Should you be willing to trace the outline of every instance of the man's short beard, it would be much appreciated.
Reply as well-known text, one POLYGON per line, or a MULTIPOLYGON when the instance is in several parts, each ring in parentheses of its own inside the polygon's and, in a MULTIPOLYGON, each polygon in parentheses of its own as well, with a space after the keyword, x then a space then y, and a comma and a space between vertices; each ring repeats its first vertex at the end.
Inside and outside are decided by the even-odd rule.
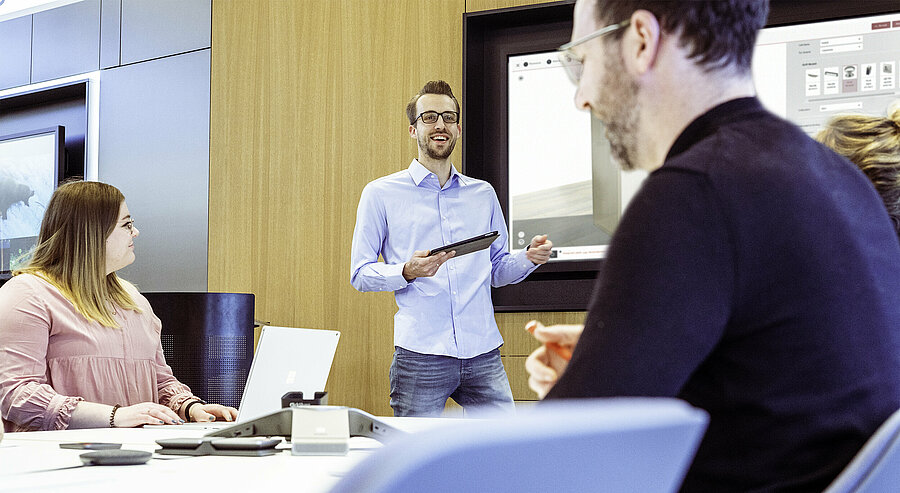
POLYGON ((633 129, 636 124, 636 118, 629 114, 625 121, 615 122, 610 122, 605 125, 605 133, 609 143, 612 156, 622 169, 628 171, 636 169, 635 161, 633 156, 636 146, 633 129))
POLYGON ((455 147, 456 143, 456 139, 451 139, 449 144, 447 147, 445 152, 440 152, 432 148, 427 144, 431 141, 429 137, 425 137, 423 142, 421 138, 419 141, 419 147, 429 159, 443 160, 448 158, 451 154, 455 147))
POLYGON ((598 98, 604 118, 600 118, 605 124, 605 133, 609 142, 612 156, 624 170, 633 170, 637 168, 636 163, 639 106, 637 99, 638 86, 634 81, 627 78, 621 71, 621 66, 613 62, 611 57, 605 62, 604 73, 604 79, 601 87, 605 88, 605 92, 598 98))

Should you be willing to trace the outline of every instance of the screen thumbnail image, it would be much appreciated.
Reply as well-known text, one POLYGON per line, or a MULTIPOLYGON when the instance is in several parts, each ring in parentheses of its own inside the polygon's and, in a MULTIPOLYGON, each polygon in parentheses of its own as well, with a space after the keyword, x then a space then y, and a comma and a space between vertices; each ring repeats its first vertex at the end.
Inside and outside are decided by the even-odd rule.
POLYGON ((0 245, 2 245, 3 270, 15 269, 27 260, 36 242, 44 212, 56 185, 55 134, 49 133, 2 141, 0 145, 0 245))

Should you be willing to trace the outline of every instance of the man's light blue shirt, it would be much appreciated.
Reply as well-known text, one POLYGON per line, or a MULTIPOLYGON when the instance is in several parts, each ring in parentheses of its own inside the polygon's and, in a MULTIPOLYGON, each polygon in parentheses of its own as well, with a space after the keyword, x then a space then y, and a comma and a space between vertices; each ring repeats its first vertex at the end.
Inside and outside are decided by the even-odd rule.
POLYGON ((414 159, 408 169, 370 182, 361 193, 351 251, 351 283, 359 291, 394 291, 398 310, 394 319, 394 345, 419 353, 466 358, 478 356, 499 347, 503 342, 495 321, 491 297, 491 286, 498 287, 524 280, 537 266, 527 259, 524 249, 515 255, 509 254, 507 228, 495 191, 489 183, 460 174, 453 166, 450 177, 442 188, 437 177, 414 159), (403 264, 418 250, 427 250, 485 233, 498 230, 500 236, 486 249, 451 259, 441 266, 434 276, 417 278, 408 283, 402 275, 403 264))

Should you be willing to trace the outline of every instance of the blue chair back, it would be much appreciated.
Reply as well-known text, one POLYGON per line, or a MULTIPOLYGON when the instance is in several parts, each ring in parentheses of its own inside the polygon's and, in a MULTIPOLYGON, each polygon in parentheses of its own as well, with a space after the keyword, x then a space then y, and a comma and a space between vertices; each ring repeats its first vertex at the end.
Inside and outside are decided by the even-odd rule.
POLYGON ((333 489, 334 493, 372 493, 406 491, 451 492, 523 492, 584 491, 666 493, 678 490, 708 422, 707 413, 676 399, 652 398, 617 398, 545 402, 505 419, 467 419, 408 435, 390 442, 351 470, 333 489))
POLYGON ((900 410, 894 412, 876 431, 845 469, 823 493, 870 493, 895 492, 900 491, 900 410))

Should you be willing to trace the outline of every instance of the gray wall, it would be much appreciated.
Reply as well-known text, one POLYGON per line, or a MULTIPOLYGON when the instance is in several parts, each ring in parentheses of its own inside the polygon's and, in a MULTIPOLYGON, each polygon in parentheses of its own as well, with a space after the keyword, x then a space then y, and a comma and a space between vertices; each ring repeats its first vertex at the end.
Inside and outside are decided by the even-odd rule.
POLYGON ((32 21, 30 16, 10 20, 0 23, 0 45, 4 48, 0 50, 0 89, 24 85, 30 83, 32 21))
POLYGON ((136 242, 136 262, 119 272, 122 277, 136 283, 141 290, 206 291, 207 267, 209 128, 209 89, 210 53, 208 49, 157 60, 151 63, 139 63, 103 72, 101 80, 100 118, 99 181, 117 185, 123 193, 140 235, 136 242))
POLYGON ((99 179, 121 188, 142 235, 136 242, 137 261, 120 273, 145 291, 207 291, 207 273, 211 0, 88 0, 0 23, 0 47, 15 46, 15 50, 0 49, 0 90, 100 70, 99 179))
POLYGON ((31 75, 31 82, 38 82, 56 79, 61 77, 93 71, 99 69, 100 14, 101 4, 100 0, 84 0, 70 5, 33 14, 33 21, 31 75))

